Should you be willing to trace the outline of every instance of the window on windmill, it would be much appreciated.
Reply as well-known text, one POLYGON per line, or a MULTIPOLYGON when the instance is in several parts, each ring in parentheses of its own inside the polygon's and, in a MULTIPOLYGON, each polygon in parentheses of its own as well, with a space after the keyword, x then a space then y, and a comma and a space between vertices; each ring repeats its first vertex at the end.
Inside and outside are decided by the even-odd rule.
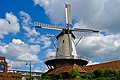
POLYGON ((58 49, 57 47, 57 51, 58 53, 58 49))
POLYGON ((64 44, 64 39, 63 42, 64 44))

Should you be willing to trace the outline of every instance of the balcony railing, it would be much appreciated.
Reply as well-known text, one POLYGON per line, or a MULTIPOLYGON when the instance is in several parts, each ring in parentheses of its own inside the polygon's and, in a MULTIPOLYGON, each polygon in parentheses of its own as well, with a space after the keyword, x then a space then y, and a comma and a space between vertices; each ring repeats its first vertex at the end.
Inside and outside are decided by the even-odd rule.
POLYGON ((52 56, 44 58, 44 60, 45 62, 49 60, 58 59, 79 59, 87 61, 89 61, 91 60, 86 57, 82 56, 64 56, 60 55, 62 56, 52 56))

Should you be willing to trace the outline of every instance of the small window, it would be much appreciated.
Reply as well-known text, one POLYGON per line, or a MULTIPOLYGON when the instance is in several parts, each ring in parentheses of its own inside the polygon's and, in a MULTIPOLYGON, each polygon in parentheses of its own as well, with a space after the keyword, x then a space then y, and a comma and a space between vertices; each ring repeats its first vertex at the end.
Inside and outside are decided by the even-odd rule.
POLYGON ((63 42, 64 44, 64 39, 63 42))
POLYGON ((58 53, 58 49, 57 47, 57 51, 58 53))

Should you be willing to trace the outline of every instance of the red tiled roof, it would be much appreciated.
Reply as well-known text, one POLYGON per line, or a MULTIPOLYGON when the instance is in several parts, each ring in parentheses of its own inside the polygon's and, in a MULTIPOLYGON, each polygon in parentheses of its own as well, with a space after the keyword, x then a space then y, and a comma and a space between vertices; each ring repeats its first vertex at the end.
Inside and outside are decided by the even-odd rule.
POLYGON ((85 73, 86 71, 81 68, 80 66, 76 65, 68 65, 70 66, 65 66, 57 68, 54 69, 47 72, 47 74, 51 74, 60 73, 64 73, 68 72, 72 69, 74 68, 78 69, 79 72, 81 72, 85 73))
POLYGON ((105 69, 118 70, 120 70, 120 60, 116 60, 118 61, 114 61, 103 63, 92 65, 81 67, 75 64, 75 65, 64 66, 62 67, 56 68, 52 70, 50 70, 45 74, 51 74, 60 73, 64 73, 68 72, 72 69, 75 68, 79 70, 77 71, 82 73, 87 72, 91 72, 96 69, 100 68, 105 69))
POLYGON ((97 65, 84 66, 83 68, 86 72, 90 72, 98 68, 106 69, 115 70, 120 70, 120 60, 116 60, 118 61, 113 61, 104 63, 96 64, 97 65))

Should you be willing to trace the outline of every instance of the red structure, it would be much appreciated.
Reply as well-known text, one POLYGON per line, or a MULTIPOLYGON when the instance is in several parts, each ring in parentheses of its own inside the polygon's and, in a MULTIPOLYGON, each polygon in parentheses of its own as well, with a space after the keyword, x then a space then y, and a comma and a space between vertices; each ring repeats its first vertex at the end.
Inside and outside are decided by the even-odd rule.
POLYGON ((7 67, 7 62, 5 61, 5 57, 0 57, 0 67, 3 67, 3 71, 1 72, 7 73, 8 65, 7 67))
POLYGON ((22 76, 21 74, 12 73, 8 72, 8 66, 6 60, 5 62, 5 57, 0 57, 0 80, 21 80, 22 76))
POLYGON ((114 70, 120 70, 120 60, 116 60, 116 61, 107 62, 93 65, 85 66, 83 66, 83 67, 76 64, 72 65, 68 65, 66 66, 60 67, 50 70, 49 71, 44 74, 46 74, 50 76, 52 76, 50 77, 54 80, 55 78, 55 74, 58 73, 63 74, 61 75, 65 78, 69 75, 67 74, 71 69, 76 68, 78 71, 79 72, 81 73, 92 72, 96 69, 101 69, 114 70))
POLYGON ((93 65, 85 66, 81 68, 83 69, 87 72, 91 72, 96 69, 103 69, 116 70, 120 70, 120 60, 116 60, 116 61, 107 62, 93 65))

